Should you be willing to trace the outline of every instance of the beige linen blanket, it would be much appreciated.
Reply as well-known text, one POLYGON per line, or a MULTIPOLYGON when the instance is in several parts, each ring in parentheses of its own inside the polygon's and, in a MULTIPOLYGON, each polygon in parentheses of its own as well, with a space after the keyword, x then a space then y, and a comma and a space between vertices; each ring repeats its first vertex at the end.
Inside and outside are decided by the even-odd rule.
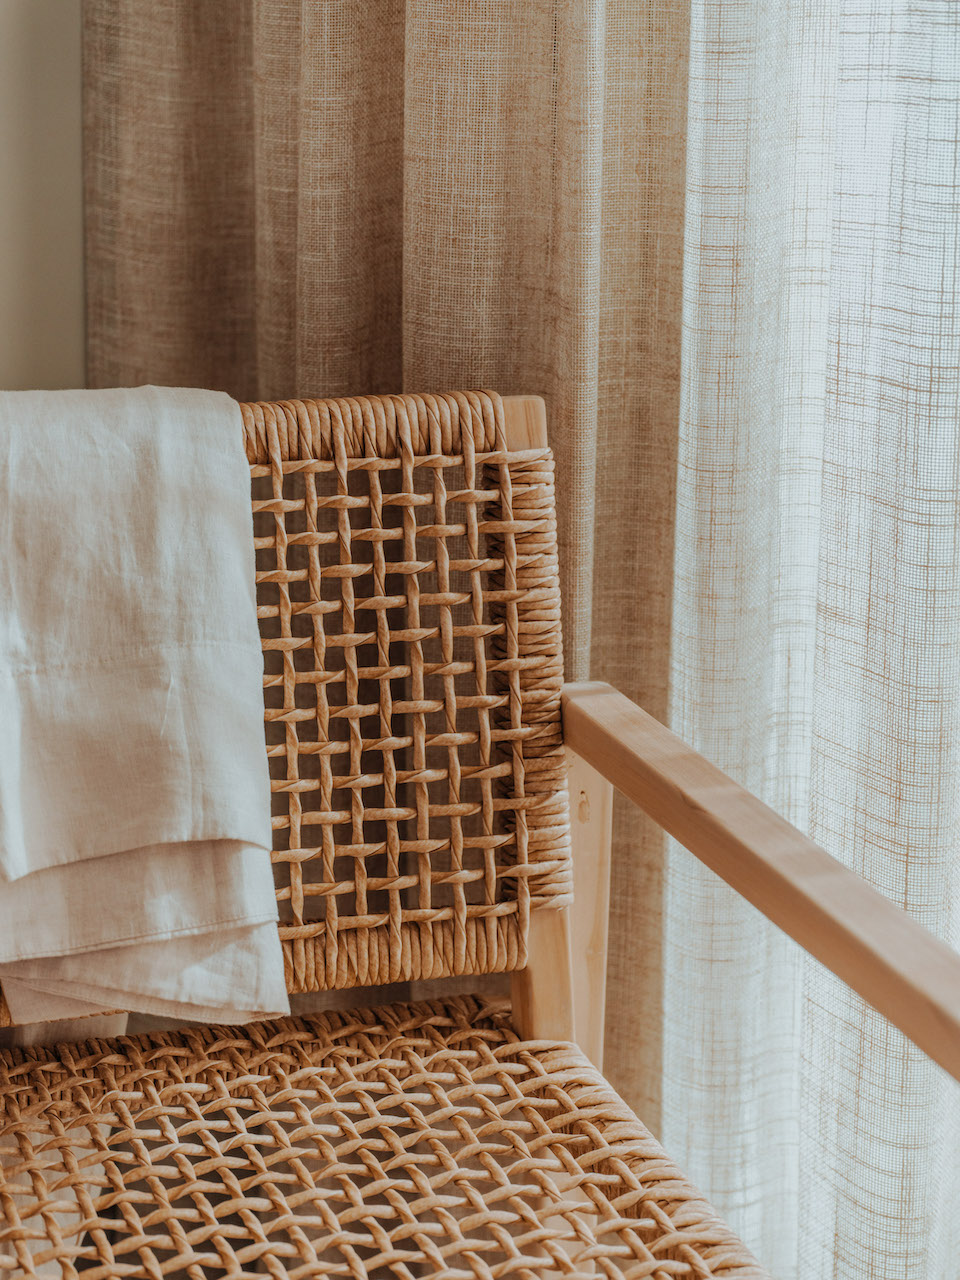
POLYGON ((221 393, 148 387, 131 390, 0 393, 0 982, 17 1022, 73 1017, 104 1007, 233 1022, 288 1011, 270 864, 270 794, 263 733, 262 660, 256 617, 252 520, 239 407, 221 393))

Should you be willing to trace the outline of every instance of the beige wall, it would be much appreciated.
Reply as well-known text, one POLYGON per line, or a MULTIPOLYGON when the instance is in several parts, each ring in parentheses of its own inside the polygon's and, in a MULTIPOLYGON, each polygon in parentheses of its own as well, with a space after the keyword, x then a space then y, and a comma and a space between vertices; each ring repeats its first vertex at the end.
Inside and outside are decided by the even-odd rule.
POLYGON ((47 388, 83 385, 83 275, 82 256, 80 0, 0 0, 0 389, 47 388))

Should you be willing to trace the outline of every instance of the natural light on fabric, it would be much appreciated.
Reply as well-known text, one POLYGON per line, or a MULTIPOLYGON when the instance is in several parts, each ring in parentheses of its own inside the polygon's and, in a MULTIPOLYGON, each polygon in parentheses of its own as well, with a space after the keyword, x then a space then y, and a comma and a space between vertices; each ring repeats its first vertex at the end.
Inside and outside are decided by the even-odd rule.
MULTIPOLYGON (((682 390, 672 674, 672 727, 942 936, 960 943, 960 490, 958 272, 960 17, 949 5, 847 0, 837 5, 694 4, 690 60, 682 390)), ((957 1086, 833 977, 779 935, 681 849, 670 853, 667 881, 663 1132, 778 1276, 951 1278, 959 1253, 960 1097, 957 1086)))

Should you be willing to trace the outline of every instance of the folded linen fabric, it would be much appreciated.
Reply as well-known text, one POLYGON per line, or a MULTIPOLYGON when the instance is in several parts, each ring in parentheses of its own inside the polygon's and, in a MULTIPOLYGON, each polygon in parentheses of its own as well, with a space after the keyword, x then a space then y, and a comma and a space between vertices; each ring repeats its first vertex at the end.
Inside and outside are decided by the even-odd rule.
POLYGON ((77 1016, 92 1009, 119 1007, 177 1016, 241 1021, 288 1010, 269 856, 271 837, 269 783, 263 733, 262 658, 256 618, 252 517, 239 407, 221 393, 150 387, 92 392, 12 392, 0 394, 0 983, 17 1022, 77 1016))

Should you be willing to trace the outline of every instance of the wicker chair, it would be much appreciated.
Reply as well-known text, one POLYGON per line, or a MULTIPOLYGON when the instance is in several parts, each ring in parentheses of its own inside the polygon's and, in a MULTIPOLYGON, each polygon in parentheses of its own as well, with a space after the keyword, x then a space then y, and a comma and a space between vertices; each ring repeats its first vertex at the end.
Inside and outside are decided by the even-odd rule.
MULTIPOLYGON (((789 914, 796 934, 797 861, 780 877, 794 885, 780 908, 776 878, 757 876, 749 832, 738 837, 713 820, 674 738, 602 685, 568 689, 567 735, 592 763, 574 759, 577 880, 585 886, 571 930, 581 954, 573 978, 570 947, 572 871, 561 701, 563 697, 552 461, 542 401, 488 394, 308 401, 242 406, 253 489, 280 930, 291 994, 512 973, 512 1004, 464 995, 299 1016, 245 1027, 198 1027, 0 1053, 0 1272, 35 1277, 758 1277, 765 1275, 599 1073, 610 786, 606 774, 737 879, 737 858, 774 919, 789 914)), ((784 845, 780 828, 756 831, 757 839, 784 845)))

